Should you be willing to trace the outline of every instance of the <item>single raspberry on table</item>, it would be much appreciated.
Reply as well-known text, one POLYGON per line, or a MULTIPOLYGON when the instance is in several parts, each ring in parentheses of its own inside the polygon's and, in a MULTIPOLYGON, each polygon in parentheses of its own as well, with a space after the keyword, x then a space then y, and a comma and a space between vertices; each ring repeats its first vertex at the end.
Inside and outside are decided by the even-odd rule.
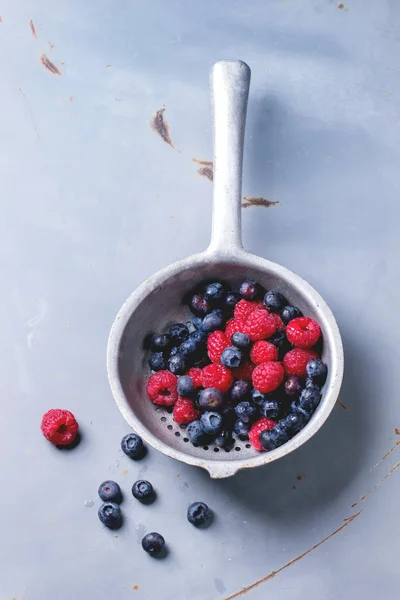
POLYGON ((165 370, 161 370, 151 375, 147 383, 146 390, 149 398, 156 404, 164 406, 173 406, 177 400, 178 396, 177 387, 177 377, 169 371, 165 370))
POLYGON ((187 371, 186 375, 190 377, 193 380, 194 386, 196 389, 200 387, 202 387, 201 370, 200 368, 192 367, 187 371))
POLYGON ((252 374, 254 370, 255 367, 251 362, 247 361, 235 369, 232 369, 232 373, 235 380, 241 380, 248 381, 248 382, 252 381, 252 374))
POLYGON ((200 411, 196 409, 193 401, 187 398, 178 397, 178 400, 177 400, 173 410, 173 418, 178 424, 183 425, 187 424, 200 418, 200 411))
POLYGON ((252 377, 253 385, 255 389, 262 393, 268 393, 273 391, 279 387, 284 378, 284 369, 281 363, 270 361, 271 362, 266 362, 259 365, 254 369, 252 377))
POLYGON ((313 347, 317 342, 320 337, 321 333, 320 327, 317 322, 307 317, 300 317, 292 320, 287 324, 286 333, 288 339, 294 346, 305 349, 313 347))
POLYGON ((51 409, 43 415, 41 423, 41 430, 46 439, 55 445, 65 446, 71 444, 75 439, 77 435, 79 426, 74 416, 70 411, 61 409, 51 409))
POLYGON ((285 331, 286 329, 286 327, 281 318, 279 313, 271 313, 271 315, 274 319, 277 331, 285 331))
POLYGON ((224 393, 228 391, 233 384, 233 377, 231 371, 222 365, 215 364, 211 364, 206 366, 202 369, 202 384, 204 388, 214 388, 224 393))
POLYGON ((274 317, 269 312, 265 310, 256 309, 250 314, 245 323, 244 330, 243 332, 247 334, 253 342, 254 341, 270 338, 276 331, 276 326, 274 317))
POLYGON ((307 374, 306 369, 307 363, 313 358, 318 358, 318 353, 311 349, 305 349, 295 348, 291 350, 284 356, 283 361, 284 368, 287 375, 296 375, 300 377, 306 377, 307 374))
POLYGON ((222 353, 227 347, 231 346, 230 341, 226 338, 225 333, 219 330, 216 330, 210 334, 207 341, 207 345, 208 355, 211 361, 215 363, 220 363, 220 358, 222 353))
POLYGON ((249 441, 254 448, 260 452, 265 451, 259 441, 259 437, 262 432, 266 430, 270 430, 274 428, 277 424, 275 421, 262 417, 253 424, 249 432, 249 441))
POLYGON ((264 340, 260 340, 255 342, 251 349, 250 354, 250 358, 255 365, 258 365, 264 362, 273 361, 278 361, 278 348, 272 343, 264 340))
POLYGON ((240 319, 232 318, 227 322, 225 330, 225 335, 230 344, 231 342, 231 338, 234 333, 238 332, 243 333, 243 332, 245 325, 245 321, 244 319, 240 319))
POLYGON ((236 304, 234 311, 234 315, 235 319, 242 319, 246 320, 249 315, 255 310, 264 308, 263 301, 250 301, 243 299, 236 304))

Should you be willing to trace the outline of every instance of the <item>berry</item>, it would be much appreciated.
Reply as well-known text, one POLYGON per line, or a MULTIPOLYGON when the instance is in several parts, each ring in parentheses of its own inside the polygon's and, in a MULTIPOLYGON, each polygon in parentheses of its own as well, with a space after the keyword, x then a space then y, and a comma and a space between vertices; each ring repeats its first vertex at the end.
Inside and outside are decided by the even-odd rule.
POLYGON ((236 292, 228 292, 226 296, 224 304, 226 309, 229 311, 233 311, 236 305, 240 300, 240 296, 241 295, 236 292))
POLYGON ((160 555, 163 551, 165 547, 165 542, 164 538, 160 533, 152 532, 143 537, 142 542, 142 547, 145 551, 151 555, 156 555, 154 556, 160 555))
POLYGON ((286 300, 283 295, 276 291, 270 290, 265 294, 264 299, 264 304, 266 308, 272 312, 279 312, 286 303, 286 300))
POLYGON ((234 319, 241 319, 246 320, 251 313, 258 308, 260 308, 259 304, 255 302, 251 302, 243 299, 236 304, 234 311, 234 319))
POLYGON ((167 368, 167 364, 164 358, 164 356, 162 352, 154 352, 149 355, 148 362, 149 366, 151 370, 156 371, 164 370, 167 368))
POLYGON ((239 439, 243 441, 248 439, 248 437, 250 429, 250 423, 246 423, 239 419, 237 420, 236 420, 233 426, 233 430, 236 435, 237 435, 239 439))
POLYGON ((233 334, 240 331, 242 334, 245 326, 245 321, 244 319, 240 319, 232 318, 226 324, 225 331, 225 335, 228 341, 231 340, 233 334))
POLYGON ((212 517, 212 513, 206 503, 200 502, 194 502, 188 507, 187 514, 187 518, 189 522, 193 525, 197 527, 207 525, 211 521, 212 517))
POLYGON ((104 502, 100 507, 98 511, 98 516, 101 522, 107 527, 114 530, 120 528, 122 524, 122 515, 120 507, 117 503, 113 502, 104 502))
POLYGON ((288 325, 289 322, 294 319, 302 316, 302 312, 296 307, 289 305, 283 307, 280 313, 281 318, 284 325, 288 325))
POLYGON ((99 496, 103 502, 113 502, 119 504, 122 500, 122 495, 120 487, 117 483, 111 480, 107 480, 109 481, 105 481, 99 486, 98 493, 99 496))
POLYGON ((217 330, 208 335, 207 345, 208 355, 211 361, 215 363, 219 363, 223 350, 229 346, 228 340, 223 331, 217 330))
POLYGON ((268 419, 277 420, 279 412, 279 402, 273 399, 267 398, 262 403, 260 409, 262 416, 268 419))
POLYGON ((251 381, 252 379, 252 374, 254 370, 254 365, 250 362, 246 361, 248 362, 245 362, 236 369, 232 370, 232 373, 235 379, 238 380, 251 381))
POLYGON ((249 336, 252 341, 255 341, 268 338, 276 332, 276 325, 273 316, 265 310, 257 309, 251 313, 247 319, 245 324, 244 331, 249 336))
POLYGON ((41 423, 41 430, 45 438, 54 445, 63 446, 69 445, 73 443, 77 436, 79 426, 74 416, 70 411, 61 409, 51 409, 43 415, 41 423))
POLYGON ((225 292, 224 288, 222 284, 218 282, 207 285, 204 294, 206 300, 215 305, 221 303, 224 297, 225 292))
POLYGON ((231 343, 235 346, 240 349, 247 349, 250 345, 251 341, 248 335, 240 332, 235 332, 231 337, 231 343))
POLYGON ((122 438, 121 443, 121 448, 124 454, 133 459, 141 459, 145 454, 145 447, 142 438, 138 435, 134 433, 129 433, 122 438))
POLYGON ((239 367, 242 361, 242 354, 238 348, 232 346, 225 349, 224 350, 221 355, 221 364, 227 368, 231 369, 239 367))
POLYGON ((260 405, 260 407, 265 400, 266 400, 267 396, 256 389, 253 389, 252 392, 252 400, 256 405, 260 405))
POLYGON ((295 348, 291 350, 284 356, 283 361, 284 368, 287 375, 296 375, 300 377, 306 377, 306 367, 308 362, 313 358, 317 358, 317 354, 314 350, 310 350, 295 348))
POLYGON ((169 334, 173 345, 178 345, 185 341, 189 336, 189 331, 186 325, 182 323, 175 323, 170 327, 169 334))
POLYGON ((237 380, 233 385, 230 391, 230 396, 232 401, 236 403, 249 398, 251 389, 250 382, 242 380, 237 380))
POLYGON ((222 431, 221 431, 219 435, 214 440, 215 444, 222 448, 225 448, 233 445, 234 441, 232 437, 230 432, 226 430, 222 431))
POLYGON ((169 357, 170 357, 178 353, 179 353, 179 346, 176 346, 172 347, 169 353, 169 357))
MULTIPOLYGON (((191 322, 191 323, 195 330, 201 330, 202 325, 203 321, 200 317, 194 317, 191 322)), ((188 325, 190 324, 189 322, 188 325)))
POLYGON ((289 433, 293 435, 300 431, 304 426, 306 424, 307 420, 305 416, 302 412, 296 410, 288 414, 282 421, 289 433))
POLYGON ((312 358, 308 363, 306 367, 307 374, 310 379, 322 385, 324 384, 327 376, 327 368, 321 359, 317 358, 312 358))
POLYGON ((310 415, 314 412, 320 401, 321 395, 318 389, 313 387, 309 387, 304 389, 301 393, 299 398, 298 405, 301 408, 310 415))
POLYGON ((247 401, 243 401, 238 403, 235 409, 236 416, 244 423, 249 423, 253 421, 257 418, 258 414, 258 410, 256 406, 247 401))
POLYGON ((260 444, 259 439, 261 432, 270 430, 277 425, 276 421, 263 417, 255 422, 252 426, 249 432, 249 440, 253 447, 260 452, 264 451, 264 447, 260 444))
POLYGON ((286 328, 279 314, 280 313, 271 313, 274 319, 275 324, 277 329, 277 331, 285 331, 286 328))
POLYGON ((233 406, 229 405, 222 407, 221 412, 223 418, 224 428, 226 429, 231 430, 236 419, 236 416, 235 411, 233 406))
POLYGON ((219 309, 215 309, 204 317, 202 325, 202 331, 209 332, 214 331, 221 328, 224 323, 223 312, 219 309))
POLYGON ((261 289, 260 285, 256 282, 252 280, 245 280, 241 285, 239 290, 242 297, 247 300, 253 300, 261 295, 261 289))
POLYGON ((167 350, 170 346, 171 344, 171 339, 169 335, 167 334, 157 334, 152 337, 151 344, 151 349, 155 352, 159 352, 167 350))
MULTIPOLYGON (((155 404, 166 406, 170 406, 174 405, 178 397, 177 386, 177 377, 172 372, 163 370, 151 375, 147 383, 146 390, 149 397, 155 404)), ((175 358, 171 357, 170 361, 175 358)))
POLYGON ((278 349, 284 352, 288 351, 291 347, 291 346, 287 339, 286 335, 284 331, 279 330, 269 338, 269 341, 275 345, 278 349))
POLYGON ((184 376, 179 377, 177 384, 177 391, 179 395, 185 398, 189 398, 193 396, 195 388, 194 383, 191 377, 187 375, 182 375, 184 376))
POLYGON ((200 412, 196 409, 193 401, 188 398, 183 398, 179 397, 174 407, 173 412, 173 417, 174 421, 181 425, 185 425, 193 421, 197 420, 200 416, 200 412))
MULTIPOLYGON (((184 374, 187 369, 187 362, 185 358, 182 354, 178 352, 178 353, 170 357, 168 363, 168 367, 171 372, 175 375, 180 375, 184 374)), ((184 344, 186 343, 188 342, 184 342, 184 344)))
POLYGON ((216 435, 222 430, 223 422, 223 418, 219 413, 215 412, 205 412, 200 418, 200 422, 204 432, 210 435, 216 435))
POLYGON ((201 425, 200 420, 195 420, 188 424, 186 430, 186 434, 190 441, 194 444, 202 444, 207 442, 208 438, 201 425))
POLYGON ((288 378, 285 382, 284 386, 285 392, 288 396, 298 396, 302 390, 303 389, 303 385, 300 378, 296 375, 292 375, 288 377, 288 378))
POLYGON ((218 410, 223 405, 224 399, 222 393, 218 389, 212 388, 206 388, 208 389, 201 390, 198 396, 198 404, 200 408, 205 409, 209 409, 218 410))
POLYGON ((201 369, 193 367, 187 371, 186 375, 190 377, 193 380, 194 386, 196 389, 202 386, 201 375, 201 369))
POLYGON ((313 380, 309 378, 307 378, 305 382, 305 387, 308 388, 314 388, 318 390, 320 390, 320 385, 313 380))
POLYGON ((145 480, 138 480, 133 484, 132 489, 132 495, 137 499, 143 502, 148 502, 154 499, 154 490, 152 485, 149 481, 145 480))
POLYGON ((193 313, 198 316, 203 317, 211 311, 211 306, 209 302, 202 296, 196 293, 191 299, 190 304, 190 308, 193 313))
POLYGON ((268 393, 273 391, 279 387, 283 380, 284 376, 284 370, 282 364, 279 362, 270 361, 257 366, 254 370, 252 377, 254 387, 259 391, 263 393, 268 393))
MULTIPOLYGON (((192 338, 190 338, 186 340, 179 346, 179 351, 178 351, 182 356, 187 357, 193 357, 198 351, 198 344, 196 340, 192 338)), ((200 332, 195 332, 198 333, 200 332)))
POLYGON ((197 345, 198 348, 206 344, 207 340, 207 335, 204 331, 200 330, 196 330, 190 334, 189 339, 190 340, 194 341, 197 345))
POLYGON ((205 366, 202 370, 202 383, 204 388, 215 388, 219 390, 223 393, 226 393, 233 384, 233 378, 231 372, 225 367, 221 365, 213 364, 205 366))
POLYGON ((321 335, 321 331, 318 323, 307 317, 300 317, 290 321, 286 329, 286 334, 289 341, 295 346, 299 348, 310 348, 316 344, 321 335))
POLYGON ((264 340, 260 340, 255 342, 250 352, 250 358, 254 364, 258 365, 264 362, 271 361, 278 361, 278 350, 276 346, 270 342, 264 340))
POLYGON ((285 427, 278 423, 274 428, 270 430, 263 430, 259 436, 259 441, 264 450, 269 451, 274 449, 280 446, 288 441, 289 437, 289 433, 285 427))

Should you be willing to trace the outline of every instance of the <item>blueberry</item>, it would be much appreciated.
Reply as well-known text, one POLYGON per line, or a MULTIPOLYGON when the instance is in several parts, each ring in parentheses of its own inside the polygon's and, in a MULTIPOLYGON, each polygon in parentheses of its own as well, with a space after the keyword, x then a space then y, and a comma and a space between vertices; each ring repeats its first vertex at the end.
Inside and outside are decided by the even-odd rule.
POLYGON ((215 444, 222 448, 225 448, 233 445, 234 441, 230 432, 226 430, 220 432, 218 436, 214 439, 215 444))
POLYGON ((164 351, 168 349, 170 347, 171 343, 171 339, 169 335, 167 334, 157 334, 152 337, 151 345, 151 349, 156 352, 164 351))
POLYGON ((302 312, 296 307, 289 305, 285 305, 281 310, 280 314, 282 322, 286 325, 292 320, 294 319, 302 316, 302 312))
POLYGON ((307 373, 309 378, 318 383, 322 386, 324 384, 327 376, 327 368, 321 359, 317 358, 312 358, 308 363, 306 367, 307 373))
POLYGON ((189 338, 189 339, 183 342, 179 347, 179 352, 182 356, 187 357, 192 356, 198 352, 198 346, 195 340, 189 338))
POLYGON ((164 370, 167 368, 167 364, 164 358, 164 356, 162 352, 154 352, 149 355, 148 362, 150 369, 154 371, 164 370))
POLYGON ((103 502, 113 502, 119 504, 122 500, 122 495, 120 487, 117 483, 111 480, 104 481, 99 487, 98 492, 99 496, 103 502))
POLYGON ((210 435, 216 435, 222 430, 223 422, 223 418, 219 413, 215 412, 206 412, 201 415, 200 420, 201 425, 204 432, 210 435))
POLYGON ((296 400, 291 403, 290 409, 293 414, 297 414, 300 413, 304 416, 305 422, 309 421, 312 415, 312 412, 310 412, 305 409, 301 406, 299 404, 296 400))
POLYGON ((121 527, 122 523, 122 515, 120 507, 117 503, 113 502, 104 502, 100 507, 98 511, 98 516, 101 522, 107 527, 111 529, 117 529, 121 527))
POLYGON ((198 403, 199 407, 203 409, 207 409, 218 410, 223 404, 224 399, 222 393, 218 390, 214 388, 207 388, 199 392, 198 399, 198 403))
POLYGON ((201 330, 203 321, 204 320, 199 317, 194 317, 191 322, 195 330, 201 330))
POLYGON ((270 290, 265 294, 264 299, 264 304, 269 311, 273 312, 279 312, 286 303, 286 300, 283 295, 276 291, 270 290))
POLYGON ((179 347, 177 346, 173 346, 175 347, 172 347, 169 353, 170 358, 172 356, 173 356, 179 352, 179 347))
POLYGON ((171 356, 168 362, 168 367, 171 372, 176 375, 181 375, 185 373, 187 369, 187 363, 185 357, 180 353, 178 353, 172 356, 171 356))
POLYGON ((199 420, 196 420, 189 423, 186 428, 185 432, 190 441, 194 444, 201 444, 207 442, 208 438, 206 434, 203 429, 199 420))
POLYGON ((255 389, 253 389, 252 392, 252 401, 257 405, 262 405, 262 404, 265 400, 267 398, 266 394, 264 394, 259 391, 255 389))
POLYGON ((141 459, 145 454, 145 447, 143 443, 142 439, 138 434, 130 433, 123 437, 121 441, 121 448, 124 453, 129 457, 135 459, 141 459))
POLYGON ((286 426, 282 426, 280 423, 271 430, 265 430, 260 434, 259 439, 260 443, 266 451, 272 450, 282 445, 288 441, 290 436, 286 426))
POLYGON ((219 309, 215 309, 204 317, 202 325, 202 330, 208 333, 221 328, 224 323, 223 312, 219 309))
POLYGON ((254 300, 259 297, 261 292, 261 288, 258 283, 252 280, 245 280, 240 287, 240 293, 241 297, 247 300, 254 300))
POLYGON ((251 386, 249 382, 242 380, 237 380, 233 385, 230 391, 231 400, 236 403, 242 400, 249 399, 250 396, 251 386))
POLYGON ((226 309, 231 312, 233 311, 237 303, 240 301, 241 297, 239 293, 235 292, 228 292, 225 299, 225 303, 224 304, 226 309))
POLYGON ((221 414, 223 418, 223 424, 224 428, 228 430, 232 430, 234 422, 236 421, 236 415, 235 411, 233 407, 228 405, 229 406, 224 406, 221 411, 221 414))
POLYGON ((248 349, 249 347, 251 342, 250 337, 246 334, 239 332, 235 332, 231 337, 231 343, 235 346, 240 349, 248 349))
POLYGON ((288 431, 293 435, 299 432, 303 428, 307 421, 305 416, 301 411, 296 410, 295 412, 292 412, 287 415, 284 420, 283 420, 288 431))
POLYGON ((189 522, 193 525, 197 527, 207 525, 211 521, 212 517, 212 513, 206 503, 200 502, 194 502, 188 507, 187 514, 187 518, 189 522))
POLYGON ((195 390, 194 385, 194 383, 191 377, 186 375, 184 375, 178 378, 177 389, 179 395, 185 398, 189 398, 193 396, 195 390))
POLYGON ((284 385, 285 393, 289 396, 291 397, 298 396, 304 387, 299 377, 295 375, 291 375, 293 376, 289 376, 284 385))
POLYGON ((221 364, 229 369, 238 368, 242 361, 242 354, 238 348, 232 346, 224 349, 221 355, 220 360, 221 364))
POLYGON ((148 503, 154 499, 154 490, 152 485, 149 481, 143 480, 138 480, 133 484, 132 489, 132 495, 137 499, 143 502, 148 503))
POLYGON ((305 387, 308 388, 313 388, 319 390, 320 390, 320 386, 313 380, 309 378, 307 378, 305 382, 305 387))
POLYGON ((165 542, 164 538, 160 533, 152 532, 143 537, 142 542, 142 548, 148 553, 156 556, 161 554, 165 547, 165 542))
POLYGON ((238 436, 240 440, 247 440, 251 425, 249 423, 245 423, 241 420, 239 419, 234 422, 233 429, 234 433, 238 436))
POLYGON ((258 415, 258 410, 256 406, 247 401, 242 401, 235 407, 235 411, 237 418, 246 423, 250 423, 254 421, 258 415))
POLYGON ((211 311, 211 306, 209 302, 202 296, 196 293, 191 299, 190 304, 190 308, 193 313, 198 316, 203 317, 211 311))
POLYGON ((189 331, 186 325, 182 323, 174 323, 170 328, 169 334, 171 338, 172 344, 178 345, 185 341, 189 336, 189 331))
POLYGON ((289 350, 291 346, 287 339, 285 332, 281 331, 278 331, 270 337, 268 341, 269 341, 275 345, 279 350, 283 349, 287 352, 289 350))
POLYGON ((204 293, 204 298, 214 305, 219 304, 223 301, 225 292, 223 285, 219 281, 208 285, 207 286, 204 293))
POLYGON ((198 347, 207 343, 207 335, 204 331, 198 330, 196 331, 191 333, 189 337, 189 341, 194 341, 198 347))
POLYGON ((268 419, 277 420, 279 412, 279 407, 280 409, 279 402, 276 400, 267 398, 261 405, 260 411, 262 416, 268 419))
POLYGON ((320 401, 321 395, 319 389, 308 387, 310 388, 306 388, 301 392, 298 404, 303 410, 310 414, 314 412, 320 401))

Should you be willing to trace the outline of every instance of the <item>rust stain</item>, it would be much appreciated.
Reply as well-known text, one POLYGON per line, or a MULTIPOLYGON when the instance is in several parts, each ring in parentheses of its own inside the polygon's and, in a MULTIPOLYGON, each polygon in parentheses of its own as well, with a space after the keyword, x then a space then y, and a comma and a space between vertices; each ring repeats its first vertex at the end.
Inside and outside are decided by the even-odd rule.
POLYGON ((199 165, 199 167, 197 171, 199 175, 206 177, 209 181, 213 182, 213 163, 212 161, 202 160, 196 158, 192 158, 192 161, 199 165))
POLYGON ((394 431, 396 435, 400 435, 400 429, 396 428, 395 427, 394 431))
POLYGON ((400 440, 398 440, 390 450, 377 462, 374 466, 369 469, 369 473, 370 472, 383 462, 385 459, 389 457, 391 453, 395 450, 400 443, 400 440))
POLYGON ((91 420, 90 422, 91 426, 93 424, 91 420))
POLYGON ((160 108, 153 117, 151 123, 153 129, 163 140, 166 143, 175 149, 175 147, 171 139, 168 124, 164 117, 165 107, 160 108))
POLYGON ((138 591, 139 590, 139 586, 137 585, 135 585, 132 587, 133 591, 138 591))
POLYGON ((338 6, 339 9, 344 9, 344 4, 342 3, 341 2, 338 6))
POLYGON ((33 36, 36 40, 38 39, 35 27, 33 22, 32 19, 29 21, 29 25, 33 36))
POLYGON ((251 198, 244 196, 243 199, 245 202, 242 203, 242 208, 247 208, 253 206, 259 206, 268 208, 276 205, 279 204, 279 201, 273 201, 266 199, 262 197, 251 197, 251 198))
POLYGON ((69 99, 70 102, 74 101, 73 100, 73 96, 70 96, 69 99))
POLYGON ((345 519, 344 518, 344 523, 330 534, 314 545, 309 549, 303 553, 287 562, 283 566, 276 570, 272 571, 267 575, 227 597, 223 600, 233 600, 245 594, 254 589, 263 583, 274 578, 277 575, 286 569, 299 561, 343 530, 359 516, 364 511, 360 510, 359 512, 345 519))
POLYGON ((116 540, 119 536, 118 535, 114 535, 114 537, 116 540))
POLYGON ((105 68, 107 69, 111 67, 111 64, 108 64, 108 66, 107 64, 105 68))
POLYGON ((338 405, 342 408, 347 411, 348 409, 349 408, 338 400, 336 401, 338 405))
POLYGON ((44 68, 54 75, 61 76, 61 73, 56 65, 51 61, 48 58, 45 54, 42 54, 40 58, 41 63, 44 68))
POLYGON ((124 475, 124 476, 128 474, 128 469, 126 469, 122 471, 122 475, 124 475))
POLYGON ((53 43, 52 45, 52 42, 49 41, 48 43, 49 45, 49 51, 52 51, 54 48, 55 47, 53 43))
POLYGON ((306 478, 306 476, 298 475, 297 478, 298 481, 301 481, 306 478))
POLYGON ((1 16, 0 17, 0 23, 3 23, 3 20, 1 16))

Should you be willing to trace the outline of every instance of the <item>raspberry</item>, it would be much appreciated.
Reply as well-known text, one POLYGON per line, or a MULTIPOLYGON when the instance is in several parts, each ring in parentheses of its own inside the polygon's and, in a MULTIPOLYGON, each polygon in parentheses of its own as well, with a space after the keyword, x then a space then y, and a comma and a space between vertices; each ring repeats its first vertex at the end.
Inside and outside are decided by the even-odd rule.
POLYGON ((277 331, 285 331, 286 327, 281 318, 279 313, 271 313, 271 315, 274 319, 276 326, 277 331))
POLYGON ((149 381, 148 379, 146 390, 149 397, 155 404, 166 406, 170 406, 174 405, 178 398, 177 385, 177 377, 169 371, 165 370, 161 370, 150 376, 149 381))
POLYGON ((286 334, 289 341, 295 346, 299 348, 310 348, 315 345, 321 335, 321 331, 318 323, 307 317, 300 317, 292 320, 288 323, 286 330, 286 334))
POLYGON ((310 349, 305 349, 295 348, 291 350, 284 356, 283 361, 284 368, 287 375, 296 375, 300 377, 304 377, 307 375, 306 370, 306 366, 309 361, 313 358, 317 358, 318 354, 314 350, 310 349))
POLYGON ((249 316, 246 321, 243 333, 247 333, 252 341, 255 341, 268 338, 276 332, 276 326, 274 317, 265 310, 255 309, 249 316))
POLYGON ((283 380, 284 376, 284 370, 282 364, 279 362, 274 362, 270 361, 257 366, 253 372, 252 379, 254 388, 263 393, 268 393, 273 391, 279 387, 283 380))
POLYGON ((187 398, 178 397, 178 399, 174 407, 173 412, 173 418, 178 424, 183 425, 187 424, 200 418, 200 412, 195 407, 193 401, 187 398))
POLYGON ((227 322, 225 330, 225 336, 230 343, 231 339, 231 338, 234 333, 239 332, 243 333, 243 332, 245 325, 245 321, 244 319, 240 319, 232 318, 227 322))
POLYGON ((46 439, 55 445, 59 445, 63 446, 71 444, 76 438, 78 431, 78 424, 73 414, 69 410, 55 409, 51 409, 43 415, 41 423, 41 430, 46 439))
POLYGON ((249 432, 249 440, 253 447, 260 452, 264 451, 264 449, 261 445, 259 441, 259 437, 262 431, 273 429, 277 424, 276 422, 270 419, 264 417, 261 418, 253 424, 249 432))
POLYGON ((217 330, 210 334, 207 341, 207 345, 208 355, 211 361, 215 363, 220 363, 220 358, 222 353, 230 344, 227 339, 223 331, 217 330))
POLYGON ((186 375, 188 375, 193 381, 195 388, 203 387, 202 386, 201 373, 201 369, 199 368, 192 367, 187 371, 186 375))
POLYGON ((234 311, 234 315, 235 319, 242 319, 246 320, 249 315, 255 310, 264 308, 263 301, 258 301, 254 302, 243 299, 236 304, 234 311))
POLYGON ((231 371, 225 367, 221 365, 213 364, 205 366, 202 370, 202 383, 204 388, 214 388, 222 392, 222 393, 226 393, 233 384, 233 377, 231 371))
POLYGON ((252 380, 252 374, 254 370, 254 365, 250 362, 245 362, 237 368, 232 370, 232 374, 233 374, 235 380, 239 380, 250 381, 252 380))
POLYGON ((263 340, 255 342, 250 352, 250 357, 252 361, 256 366, 264 362, 271 361, 278 361, 278 349, 273 343, 263 340))

